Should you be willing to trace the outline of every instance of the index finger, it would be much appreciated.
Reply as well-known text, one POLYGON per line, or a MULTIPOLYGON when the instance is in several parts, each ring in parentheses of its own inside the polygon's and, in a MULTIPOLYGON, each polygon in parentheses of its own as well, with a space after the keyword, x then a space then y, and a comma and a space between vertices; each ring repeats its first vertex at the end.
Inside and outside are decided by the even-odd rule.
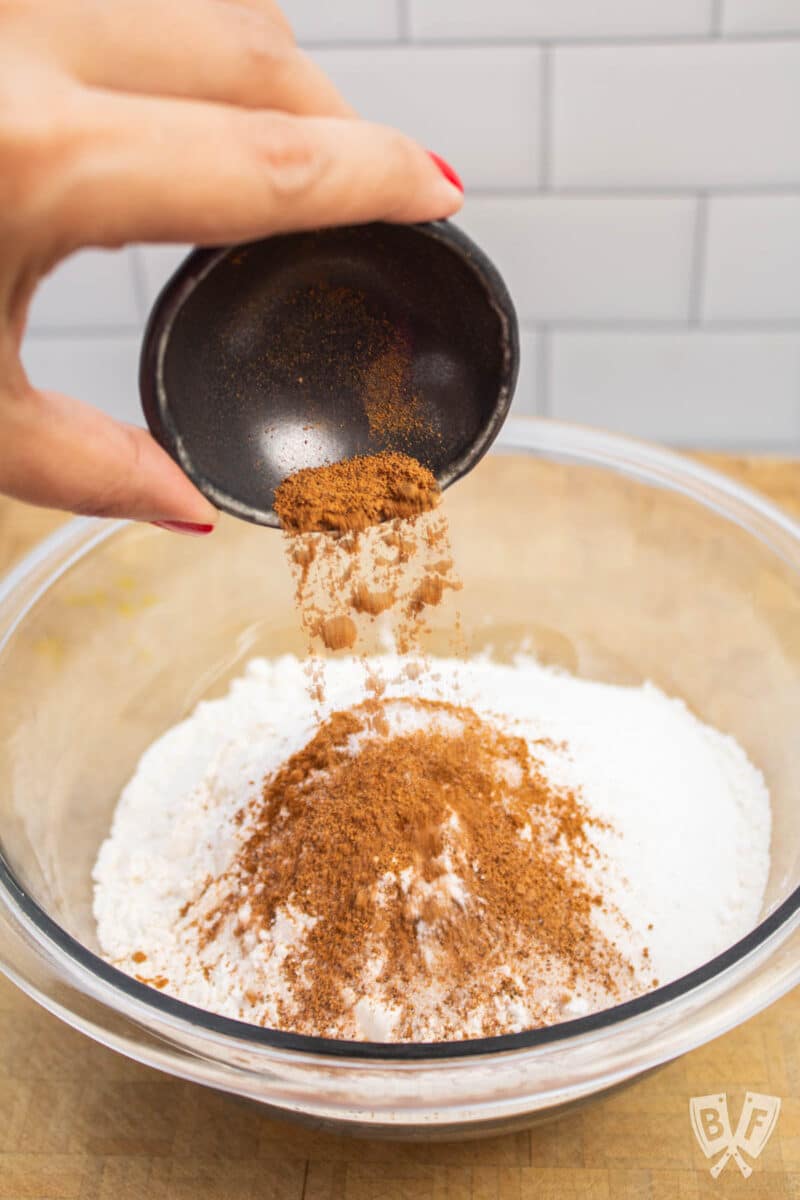
POLYGON ((196 101, 155 99, 110 92, 90 97, 84 117, 87 126, 81 158, 64 180, 55 203, 54 225, 65 231, 75 245, 115 245, 130 241, 191 241, 207 244, 245 241, 279 232, 383 220, 402 222, 430 221, 451 215, 461 207, 462 195, 425 150, 397 131, 362 121, 250 111, 196 101))

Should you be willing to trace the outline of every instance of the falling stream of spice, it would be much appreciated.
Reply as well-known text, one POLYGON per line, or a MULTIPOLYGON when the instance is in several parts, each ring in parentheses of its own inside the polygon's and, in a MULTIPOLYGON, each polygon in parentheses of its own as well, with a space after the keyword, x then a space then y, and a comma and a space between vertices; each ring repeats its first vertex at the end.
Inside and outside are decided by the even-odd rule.
POLYGON ((302 470, 290 476, 276 491, 275 508, 287 536, 287 554, 295 581, 297 606, 304 629, 312 639, 319 638, 329 650, 353 649, 358 639, 359 621, 372 622, 384 613, 392 614, 395 645, 402 655, 416 649, 426 626, 426 610, 439 605, 447 591, 461 590, 452 557, 447 519, 439 507, 440 492, 432 472, 408 456, 396 451, 354 458, 327 466, 302 470))

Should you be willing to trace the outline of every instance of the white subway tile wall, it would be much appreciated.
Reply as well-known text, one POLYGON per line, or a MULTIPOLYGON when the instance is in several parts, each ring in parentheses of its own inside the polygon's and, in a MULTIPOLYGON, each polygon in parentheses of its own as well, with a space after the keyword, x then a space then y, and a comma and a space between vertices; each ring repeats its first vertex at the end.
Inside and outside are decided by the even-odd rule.
POLYGON ((796 0, 722 0, 722 31, 727 34, 780 34, 800 32, 800 2, 796 0))
POLYGON ((800 186, 800 143, 793 115, 800 112, 800 42, 725 42, 720 39, 703 43, 642 46, 565 46, 553 50, 553 118, 551 149, 554 184, 561 187, 702 188, 800 186))
POLYGON ((708 202, 705 276, 701 307, 702 317, 708 321, 741 321, 753 323, 800 322, 800 195, 757 196, 714 196, 708 202))
POLYGON ((322 0, 292 0, 283 6, 283 10, 290 19, 297 39, 310 44, 331 41, 347 41, 360 42, 397 40, 400 32, 400 9, 395 0, 336 0, 328 5, 322 0))
MULTIPOLYGON (((684 445, 800 452, 800 142, 795 125, 800 106, 800 0, 456 0, 286 0, 285 9, 301 41, 366 117, 400 126, 451 162, 467 184, 467 202, 458 222, 492 255, 505 276, 520 313, 522 359, 515 411, 551 415, 684 445)), ((188 248, 161 246, 79 254, 52 274, 34 300, 23 357, 33 382, 81 396, 123 419, 140 420, 135 377, 142 324, 160 288, 188 248)))
POLYGON ((42 334, 27 338, 23 347, 23 363, 30 378, 41 388, 77 397, 124 421, 143 425, 139 403, 137 382, 139 347, 139 336, 132 332, 127 334, 97 334, 79 338, 71 334, 42 334))
POLYGON ((541 86, 540 81, 541 50, 527 47, 405 47, 363 50, 322 50, 313 56, 361 113, 373 120, 400 127, 453 163, 467 187, 495 187, 500 180, 502 186, 535 187, 540 181, 541 86))
POLYGON ((686 197, 541 195, 469 198, 458 221, 492 257, 504 275, 521 319, 527 322, 649 320, 679 322, 688 318, 696 205, 686 197))
POLYGON ((703 415, 703 440, 725 448, 747 445, 755 449, 782 443, 797 445, 800 438, 800 341, 785 333, 673 332, 640 333, 634 337, 621 333, 606 334, 561 331, 553 335, 551 350, 551 412, 558 417, 593 425, 598 407, 608 428, 669 441, 682 441, 700 411, 703 415))
POLYGON ((163 285, 191 250, 190 246, 173 245, 139 246, 135 252, 138 265, 138 275, 144 301, 148 310, 154 303, 163 285))
POLYGON ((540 335, 536 331, 522 329, 520 336, 520 369, 513 404, 516 415, 541 415, 544 409, 541 382, 541 374, 543 366, 540 335))
POLYGON ((33 331, 136 326, 140 317, 134 269, 134 254, 133 250, 111 251, 91 250, 63 261, 47 276, 34 294, 29 313, 29 328, 33 331))
POLYGON ((474 3, 463 0, 411 0, 411 30, 414 37, 451 41, 458 38, 481 39, 515 38, 578 39, 696 35, 708 34, 712 27, 713 0, 495 0, 491 3, 474 3))

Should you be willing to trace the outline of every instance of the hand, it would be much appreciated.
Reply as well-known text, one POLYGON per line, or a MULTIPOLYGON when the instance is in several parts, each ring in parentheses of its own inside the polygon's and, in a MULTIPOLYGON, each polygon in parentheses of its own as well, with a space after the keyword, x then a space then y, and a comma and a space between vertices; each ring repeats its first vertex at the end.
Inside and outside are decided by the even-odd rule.
POLYGON ((280 231, 381 219, 410 222, 446 217, 460 208, 461 192, 424 149, 396 131, 359 120, 327 78, 297 48, 285 19, 269 0, 0 0, 0 491, 26 501, 89 513, 212 528, 217 512, 145 431, 115 421, 76 400, 32 389, 18 357, 27 311, 36 284, 59 260, 81 246, 117 247, 129 241, 171 241, 213 244, 248 240, 280 231))

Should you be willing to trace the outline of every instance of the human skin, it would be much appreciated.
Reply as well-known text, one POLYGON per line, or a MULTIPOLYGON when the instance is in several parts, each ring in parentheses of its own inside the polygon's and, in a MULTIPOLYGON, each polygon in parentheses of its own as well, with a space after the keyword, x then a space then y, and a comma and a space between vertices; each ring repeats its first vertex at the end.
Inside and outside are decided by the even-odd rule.
POLYGON ((461 205, 461 190, 453 171, 401 132, 359 119, 325 75, 298 49, 284 16, 269 0, 0 0, 0 492, 33 503, 89 514, 153 521, 183 532, 211 532, 217 512, 146 431, 116 421, 76 399, 33 388, 19 358, 27 311, 36 286, 59 261, 82 246, 117 247, 135 241, 216 244, 243 241, 290 230, 380 220, 415 222, 451 216, 461 205))

